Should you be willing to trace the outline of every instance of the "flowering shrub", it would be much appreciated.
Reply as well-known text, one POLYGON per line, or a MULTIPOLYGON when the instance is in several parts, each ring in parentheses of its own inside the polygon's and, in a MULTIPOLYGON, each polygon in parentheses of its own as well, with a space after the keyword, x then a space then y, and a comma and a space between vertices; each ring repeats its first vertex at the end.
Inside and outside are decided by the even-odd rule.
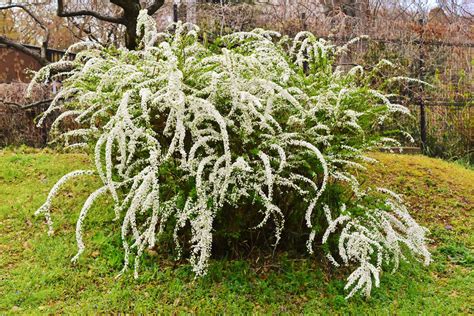
MULTIPOLYGON (((220 39, 217 46, 207 47, 200 43, 197 26, 178 23, 167 33, 158 33, 151 18, 141 13, 137 30, 142 37, 141 50, 109 49, 86 43, 77 44, 69 49, 77 55, 74 61, 62 61, 45 67, 35 75, 36 82, 56 73, 69 76, 44 117, 59 107, 64 110, 52 126, 52 134, 66 146, 90 148, 95 157, 95 170, 79 170, 66 175, 54 186, 45 203, 36 213, 45 215, 52 233, 50 209, 52 199, 62 184, 70 178, 93 173, 97 173, 104 185, 88 197, 80 213, 76 230, 78 253, 72 260, 76 261, 84 249, 82 225, 94 200, 104 194, 110 194, 115 202, 115 218, 120 221, 125 258, 123 272, 133 260, 136 277, 141 256, 146 247, 154 247, 160 234, 172 233, 179 254, 183 247, 182 240, 188 237, 191 264, 197 276, 205 275, 212 249, 216 217, 231 214, 243 206, 248 218, 258 218, 252 228, 273 227, 275 247, 285 233, 285 223, 299 216, 306 228, 306 249, 313 254, 313 244, 322 241, 329 261, 336 266, 343 264, 357 267, 347 279, 348 298, 360 290, 369 295, 374 281, 377 287, 382 267, 395 269, 407 250, 428 264, 431 258, 425 243, 425 230, 412 219, 399 196, 385 189, 362 186, 356 178, 357 171, 365 168, 361 162, 372 162, 363 152, 381 146, 392 146, 398 142, 385 136, 381 128, 384 122, 409 112, 405 107, 390 102, 390 96, 370 88, 369 84, 378 69, 368 72, 358 65, 346 73, 334 65, 335 58, 347 50, 347 46, 337 47, 306 32, 299 33, 294 39, 282 38, 276 43, 280 34, 260 29, 228 35, 220 39), (81 128, 61 132, 60 120, 74 116, 81 128)), ((376 67, 386 67, 389 62, 382 62, 376 67)))

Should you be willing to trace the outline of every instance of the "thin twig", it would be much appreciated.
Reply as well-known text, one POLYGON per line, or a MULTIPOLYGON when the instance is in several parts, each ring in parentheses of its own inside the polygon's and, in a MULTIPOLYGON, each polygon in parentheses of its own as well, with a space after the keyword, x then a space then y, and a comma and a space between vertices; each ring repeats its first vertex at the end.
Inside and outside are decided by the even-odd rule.
POLYGON ((43 100, 31 103, 26 105, 22 105, 21 108, 25 110, 28 109, 43 105, 48 104, 49 104, 54 100, 52 99, 45 99, 47 100, 43 100))

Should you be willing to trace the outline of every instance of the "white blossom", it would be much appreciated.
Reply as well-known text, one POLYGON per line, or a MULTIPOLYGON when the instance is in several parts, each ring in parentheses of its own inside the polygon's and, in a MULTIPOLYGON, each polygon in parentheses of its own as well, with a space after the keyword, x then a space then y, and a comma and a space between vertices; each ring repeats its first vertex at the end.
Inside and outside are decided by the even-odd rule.
MULTIPOLYGON (((213 235, 216 215, 234 210, 243 205, 252 205, 251 211, 262 215, 254 229, 269 225, 274 226, 274 248, 282 237, 288 214, 284 203, 287 196, 298 197, 309 237, 306 244, 309 253, 313 253, 313 243, 318 236, 324 244, 336 237, 338 247, 325 255, 333 265, 357 265, 347 281, 348 298, 360 291, 368 295, 374 285, 378 286, 383 262, 396 268, 406 247, 428 264, 431 259, 425 243, 425 230, 413 220, 398 196, 384 189, 373 190, 361 188, 356 172, 365 169, 363 162, 374 162, 365 152, 376 147, 398 144, 397 140, 380 136, 375 126, 394 113, 409 114, 404 107, 390 102, 391 96, 363 85, 354 76, 366 77, 361 65, 348 72, 333 67, 336 55, 345 52, 356 39, 339 48, 307 32, 297 34, 288 53, 282 43, 274 43, 278 33, 259 29, 227 35, 222 40, 224 48, 210 50, 200 43, 197 27, 179 22, 173 25, 174 30, 163 33, 157 32, 154 20, 143 10, 138 19, 137 33, 141 38, 140 49, 136 51, 103 49, 97 44, 77 44, 69 50, 79 54, 74 62, 61 61, 38 71, 32 83, 41 81, 56 72, 69 71, 64 87, 43 117, 67 103, 68 110, 58 117, 53 129, 61 130, 60 120, 73 115, 81 126, 57 137, 65 146, 90 148, 93 152, 95 170, 102 185, 85 200, 76 225, 77 252, 74 262, 84 250, 82 227, 94 201, 105 193, 113 197, 115 220, 120 221, 124 260, 122 275, 133 261, 134 276, 138 277, 140 258, 145 248, 157 246, 157 236, 170 228, 178 256, 181 252, 182 228, 190 226, 190 262, 197 277, 206 274, 212 252, 213 235), (344 203, 327 188, 337 184, 352 191, 351 198, 344 203), (384 210, 378 209, 364 199, 371 194, 379 198, 384 210), (326 196, 337 199, 338 207, 326 206, 326 196), (325 219, 327 223, 322 237, 315 227, 325 219), (369 125, 361 117, 373 118, 369 125), (308 73, 302 70, 308 64, 308 73)), ((36 213, 44 213, 51 231, 50 205, 60 186, 71 177, 94 172, 79 170, 66 175, 53 187, 45 203, 36 213)))

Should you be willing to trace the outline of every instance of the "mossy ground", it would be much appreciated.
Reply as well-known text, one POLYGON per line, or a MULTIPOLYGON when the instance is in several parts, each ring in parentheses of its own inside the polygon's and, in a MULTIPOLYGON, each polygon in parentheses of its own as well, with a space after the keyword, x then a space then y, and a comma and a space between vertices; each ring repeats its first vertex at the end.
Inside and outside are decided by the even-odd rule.
POLYGON ((120 223, 114 222, 110 201, 104 197, 92 209, 85 225, 86 250, 78 265, 71 265, 70 258, 76 253, 75 222, 86 194, 98 186, 96 178, 88 177, 86 182, 74 180, 64 188, 54 203, 53 212, 55 235, 49 238, 43 219, 34 217, 33 212, 43 203, 50 188, 64 173, 79 168, 87 168, 91 163, 85 155, 23 149, 0 151, 0 313, 77 313, 120 312, 148 313, 153 312, 191 312, 203 314, 282 313, 347 314, 470 314, 474 313, 474 274, 473 235, 474 172, 454 164, 421 156, 407 156, 377 153, 372 155, 381 161, 362 176, 371 182, 383 185, 403 194, 411 206, 413 216, 431 230, 431 244, 434 262, 429 268, 416 263, 404 263, 395 274, 384 273, 380 287, 374 290, 371 299, 357 297, 346 302, 343 276, 309 259, 298 260, 287 258, 283 253, 272 261, 261 263, 239 260, 213 260, 207 277, 195 279, 188 264, 174 262, 151 253, 146 253, 138 281, 134 280, 131 273, 115 278, 121 267, 123 258, 119 233, 120 223))

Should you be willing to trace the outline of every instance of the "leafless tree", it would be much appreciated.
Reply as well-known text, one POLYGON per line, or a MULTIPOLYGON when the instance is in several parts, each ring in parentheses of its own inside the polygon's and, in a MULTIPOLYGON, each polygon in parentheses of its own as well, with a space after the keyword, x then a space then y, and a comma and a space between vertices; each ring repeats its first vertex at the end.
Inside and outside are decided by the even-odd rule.
POLYGON ((46 57, 46 54, 50 37, 50 33, 49 30, 45 24, 34 12, 29 6, 21 4, 7 4, 9 5, 0 6, 0 11, 4 10, 15 9, 20 9, 27 13, 30 18, 42 29, 44 34, 41 43, 40 53, 25 46, 2 35, 0 35, 0 43, 10 46, 32 57, 36 60, 42 65, 48 64, 48 61, 46 57))
MULTIPOLYGON (((130 49, 135 49, 138 43, 136 31, 136 26, 137 20, 140 10, 146 8, 150 16, 156 13, 163 5, 165 0, 150 0, 146 1, 134 0, 119 0, 99 1, 92 0, 86 1, 75 0, 67 3, 63 0, 56 0, 56 14, 58 17, 67 18, 71 27, 71 31, 75 37, 81 38, 84 35, 96 41, 100 41, 99 37, 95 33, 99 31, 97 26, 94 28, 89 25, 90 18, 116 26, 108 29, 105 36, 116 40, 117 26, 124 27, 125 41, 125 46, 130 49), (89 8, 81 8, 85 5, 89 6, 89 8)), ((40 47, 40 52, 29 47, 0 33, 0 44, 4 44, 14 48, 34 58, 42 65, 49 64, 46 55, 50 38, 50 31, 46 21, 37 14, 39 6, 47 6, 50 11, 55 7, 49 3, 41 2, 30 2, 28 3, 12 3, 0 6, 0 11, 5 10, 21 10, 27 14, 42 31, 40 47)))
POLYGON ((87 9, 68 11, 63 0, 57 0, 57 15, 60 17, 80 17, 89 16, 105 22, 122 25, 125 27, 125 46, 130 49, 135 49, 138 42, 136 28, 137 19, 140 11, 144 8, 146 8, 149 15, 153 15, 157 10, 163 6, 165 0, 154 0, 146 6, 139 0, 109 0, 110 3, 113 4, 121 9, 121 13, 117 15, 110 15, 87 9))
POLYGON ((438 0, 437 2, 438 6, 450 14, 456 15, 472 21, 474 20, 474 2, 471 0, 438 0))

